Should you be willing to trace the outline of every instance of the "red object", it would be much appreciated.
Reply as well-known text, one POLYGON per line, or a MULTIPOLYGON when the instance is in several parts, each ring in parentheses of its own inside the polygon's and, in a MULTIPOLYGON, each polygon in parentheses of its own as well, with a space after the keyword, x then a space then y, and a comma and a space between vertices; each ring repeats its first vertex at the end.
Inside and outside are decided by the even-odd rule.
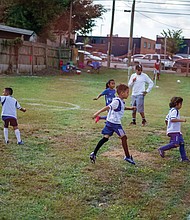
POLYGON ((100 116, 97 116, 95 119, 95 123, 96 123, 100 120, 100 116))
POLYGON ((60 60, 59 62, 59 66, 62 67, 63 65, 63 60, 60 60))

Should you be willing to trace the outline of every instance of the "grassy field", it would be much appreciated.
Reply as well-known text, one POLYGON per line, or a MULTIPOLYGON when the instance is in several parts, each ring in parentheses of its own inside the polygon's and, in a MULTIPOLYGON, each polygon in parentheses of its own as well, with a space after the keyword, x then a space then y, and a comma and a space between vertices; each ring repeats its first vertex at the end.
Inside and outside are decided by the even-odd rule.
MULTIPOLYGON (((138 114, 136 127, 130 127, 131 111, 126 111, 122 121, 128 137, 129 149, 136 162, 136 166, 130 165, 123 160, 124 153, 119 140, 115 134, 100 150, 95 164, 90 164, 89 155, 101 137, 101 130, 104 125, 103 120, 96 125, 91 117, 95 111, 101 108, 105 105, 103 97, 97 101, 92 100, 104 89, 107 79, 114 78, 117 84, 121 83, 127 83, 127 72, 120 70, 101 70, 100 74, 62 75, 37 77, 17 76, 19 77, 0 76, 0 88, 11 86, 14 90, 14 96, 27 111, 26 113, 18 112, 19 124, 21 135, 25 145, 18 147, 13 131, 9 128, 9 136, 10 144, 5 145, 3 135, 3 123, 0 124, 0 165, 1 169, 0 180, 0 220, 37 220, 41 219, 68 220, 162 220, 170 219, 177 220, 190 219, 190 164, 179 162, 180 157, 178 149, 174 149, 166 153, 166 158, 161 158, 158 153, 157 148, 169 142, 165 134, 166 130, 164 120, 169 108, 168 104, 171 96, 181 96, 185 99, 180 114, 187 118, 187 123, 181 124, 187 153, 190 158, 190 78, 186 77, 163 73, 158 84, 160 88, 154 88, 145 98, 145 109, 148 126, 141 128, 141 120, 138 114), (182 83, 176 83, 179 78, 182 83)), ((130 97, 126 102, 130 106, 130 97)))

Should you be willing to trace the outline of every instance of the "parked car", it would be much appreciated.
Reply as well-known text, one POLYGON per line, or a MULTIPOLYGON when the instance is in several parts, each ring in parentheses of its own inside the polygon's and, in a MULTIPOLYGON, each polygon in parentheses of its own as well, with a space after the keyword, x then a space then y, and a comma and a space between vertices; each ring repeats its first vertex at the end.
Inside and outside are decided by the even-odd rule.
POLYGON ((160 54, 146 54, 144 57, 140 58, 135 61, 135 64, 142 64, 143 66, 150 67, 154 67, 155 62, 158 58, 160 60, 161 64, 161 68, 164 69, 171 69, 173 65, 173 61, 172 60, 168 55, 160 54))
POLYGON ((172 58, 173 61, 175 61, 179 59, 181 59, 185 58, 179 55, 173 55, 172 58))
MULTIPOLYGON (((136 54, 132 56, 131 57, 131 62, 135 62, 140 58, 144 57, 144 54, 136 54)), ((125 63, 129 62, 128 61, 128 58, 124 58, 123 61, 125 63)))
POLYGON ((187 72, 187 69, 189 73, 190 71, 190 58, 182 58, 184 59, 179 59, 174 62, 172 69, 175 71, 179 73, 187 72))

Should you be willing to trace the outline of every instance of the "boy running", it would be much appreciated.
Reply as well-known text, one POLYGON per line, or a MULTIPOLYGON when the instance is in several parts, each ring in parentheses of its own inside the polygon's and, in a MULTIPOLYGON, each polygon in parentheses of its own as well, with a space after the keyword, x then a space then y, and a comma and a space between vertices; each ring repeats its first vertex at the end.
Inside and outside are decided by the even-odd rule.
POLYGON ((25 143, 21 140, 20 133, 20 132, 18 128, 17 118, 17 114, 16 110, 18 109, 24 112, 27 110, 24 108, 22 108, 15 98, 12 97, 13 92, 12 88, 5 88, 3 91, 3 96, 0 96, 0 101, 2 105, 2 114, 1 112, 2 119, 4 122, 4 133, 5 143, 7 144, 9 143, 8 136, 8 128, 9 124, 13 127, 17 140, 17 144, 22 145, 25 143))
POLYGON ((129 87, 124 84, 121 84, 116 87, 116 92, 117 90, 118 97, 114 98, 112 102, 111 103, 95 113, 92 118, 95 119, 99 114, 108 110, 109 110, 107 117, 106 124, 102 131, 102 133, 104 136, 98 143, 94 150, 90 155, 91 163, 95 163, 97 153, 104 143, 108 141, 110 136, 112 136, 114 132, 120 137, 122 142, 122 146, 124 150, 125 155, 124 160, 125 160, 130 163, 135 165, 135 163, 133 160, 132 156, 129 154, 127 141, 127 137, 124 130, 123 129, 121 123, 121 119, 124 113, 124 110, 134 110, 135 108, 136 107, 131 107, 129 108, 125 107, 125 104, 123 100, 128 98, 129 94, 129 87))

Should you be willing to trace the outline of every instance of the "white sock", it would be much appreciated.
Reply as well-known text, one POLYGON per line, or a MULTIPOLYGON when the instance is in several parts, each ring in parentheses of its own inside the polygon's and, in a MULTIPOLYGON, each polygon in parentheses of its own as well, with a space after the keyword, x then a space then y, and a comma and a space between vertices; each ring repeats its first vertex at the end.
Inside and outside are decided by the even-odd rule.
POLYGON ((5 142, 9 141, 8 140, 8 128, 4 128, 4 134, 5 142))
POLYGON ((20 132, 18 128, 17 130, 16 128, 15 133, 17 140, 17 142, 21 142, 20 132))

